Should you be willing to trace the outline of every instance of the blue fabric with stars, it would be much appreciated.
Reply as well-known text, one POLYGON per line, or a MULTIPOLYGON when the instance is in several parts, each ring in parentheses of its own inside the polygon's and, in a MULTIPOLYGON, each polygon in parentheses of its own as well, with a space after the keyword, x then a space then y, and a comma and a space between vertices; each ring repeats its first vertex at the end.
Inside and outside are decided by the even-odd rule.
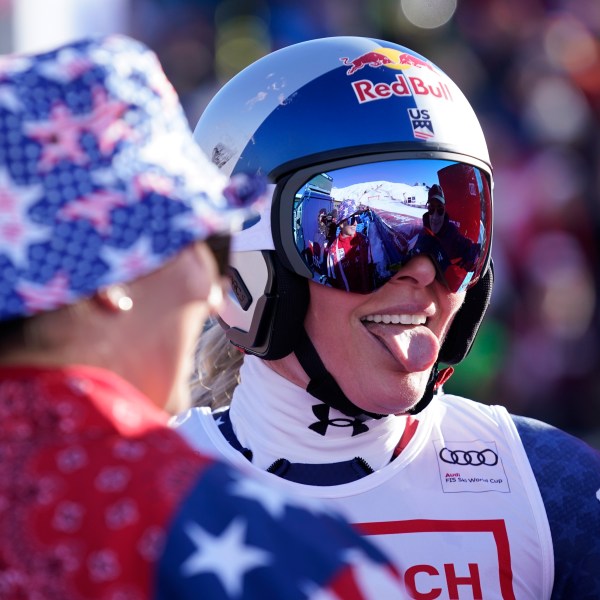
POLYGON ((184 599, 198 600, 200 589, 202 598, 234 598, 241 600, 276 598, 291 600, 312 597, 319 591, 337 598, 340 591, 343 598, 363 597, 358 587, 348 586, 347 579, 342 585, 339 578, 351 560, 359 555, 376 569, 387 569, 384 557, 336 517, 316 509, 309 512, 299 502, 247 479, 239 479, 221 465, 208 468, 202 475, 202 483, 193 490, 172 522, 159 568, 156 600, 184 599))
POLYGON ((0 62, 0 320, 20 317, 70 304, 106 285, 131 281, 155 270, 191 242, 225 231, 243 217, 238 196, 224 193, 226 179, 204 155, 194 141, 179 101, 154 54, 145 46, 121 35, 82 40, 39 55, 4 56, 0 62))
POLYGON ((600 454, 582 441, 562 431, 544 423, 529 418, 513 416, 538 484, 545 506, 552 534, 555 562, 555 579, 552 596, 553 600, 575 599, 580 600, 598 600, 600 596, 600 501, 597 495, 600 489, 600 454))

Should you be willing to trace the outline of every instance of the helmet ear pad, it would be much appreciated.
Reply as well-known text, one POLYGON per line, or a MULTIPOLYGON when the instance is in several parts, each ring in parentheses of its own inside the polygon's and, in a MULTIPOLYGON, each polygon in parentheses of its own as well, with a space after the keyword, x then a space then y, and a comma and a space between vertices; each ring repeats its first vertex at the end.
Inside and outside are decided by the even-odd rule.
POLYGON ((296 274, 285 268, 275 252, 270 252, 275 274, 275 290, 276 300, 273 304, 273 308, 270 315, 264 316, 270 320, 271 337, 266 351, 261 357, 267 360, 273 360, 285 357, 294 351, 304 327, 304 322, 309 305, 310 297, 308 279, 296 274))
POLYGON ((438 361, 450 365, 455 365, 462 361, 469 353, 491 299, 494 278, 493 263, 491 259, 489 265, 474 286, 467 291, 464 302, 455 317, 440 350, 438 361))
POLYGON ((274 360, 282 358, 293 352, 302 331, 309 302, 309 292, 308 279, 294 273, 283 266, 275 251, 260 251, 266 272, 264 287, 254 293, 256 297, 248 309, 252 311, 250 325, 244 323, 248 318, 242 318, 243 309, 240 304, 244 305, 245 295, 240 293, 241 288, 247 291, 250 285, 257 277, 253 269, 244 269, 241 263, 232 269, 232 290, 240 302, 236 304, 234 310, 226 310, 221 313, 219 320, 229 340, 246 353, 258 356, 266 360, 274 360))

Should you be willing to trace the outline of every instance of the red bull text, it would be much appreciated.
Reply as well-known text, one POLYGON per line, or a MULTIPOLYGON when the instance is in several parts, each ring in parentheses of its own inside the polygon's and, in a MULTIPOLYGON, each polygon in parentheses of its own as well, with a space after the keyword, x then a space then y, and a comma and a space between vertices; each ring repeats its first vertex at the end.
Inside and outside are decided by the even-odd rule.
POLYGON ((406 78, 404 75, 400 74, 396 76, 396 81, 392 83, 385 83, 383 82, 375 83, 367 79, 352 82, 353 89, 360 104, 376 100, 386 99, 393 96, 431 96, 445 100, 452 101, 452 95, 447 85, 439 80, 435 84, 426 83, 422 78, 410 76, 406 78))

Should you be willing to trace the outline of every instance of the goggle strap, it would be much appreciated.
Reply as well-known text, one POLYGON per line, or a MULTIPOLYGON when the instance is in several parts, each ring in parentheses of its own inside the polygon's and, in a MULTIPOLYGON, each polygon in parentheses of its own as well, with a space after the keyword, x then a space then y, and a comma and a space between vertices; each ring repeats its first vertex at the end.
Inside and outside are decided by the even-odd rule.
POLYGON ((310 379, 306 391, 314 397, 349 417, 358 417, 364 415, 371 418, 380 419, 383 415, 364 411, 352 403, 343 392, 333 377, 326 369, 304 327, 302 327, 294 352, 304 370, 310 379))

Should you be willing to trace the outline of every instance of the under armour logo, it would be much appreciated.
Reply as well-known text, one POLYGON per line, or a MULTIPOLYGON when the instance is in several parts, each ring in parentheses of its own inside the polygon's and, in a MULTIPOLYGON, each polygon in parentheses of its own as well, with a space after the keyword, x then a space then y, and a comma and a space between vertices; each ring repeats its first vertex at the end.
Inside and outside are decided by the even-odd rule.
POLYGON ((364 422, 357 418, 341 417, 330 419, 329 414, 330 407, 324 404, 320 404, 312 406, 312 411, 319 421, 309 425, 309 430, 310 429, 323 436, 325 436, 329 426, 338 427, 353 427, 352 436, 368 431, 369 427, 364 422))

